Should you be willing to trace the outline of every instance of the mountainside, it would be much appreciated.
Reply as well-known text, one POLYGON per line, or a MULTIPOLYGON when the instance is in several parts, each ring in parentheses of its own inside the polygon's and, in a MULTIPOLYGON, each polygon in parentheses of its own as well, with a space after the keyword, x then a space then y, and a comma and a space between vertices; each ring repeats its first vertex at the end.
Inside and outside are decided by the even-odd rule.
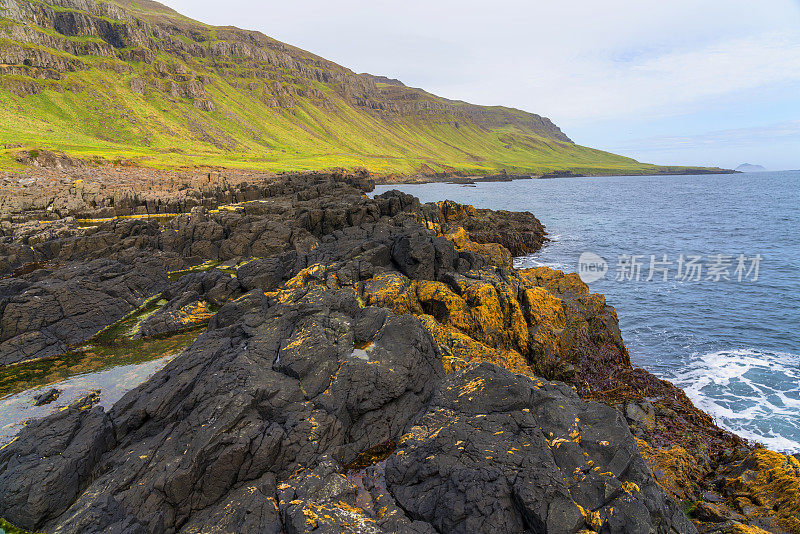
POLYGON ((103 2, 91 0, 0 0, 0 167, 37 162, 38 148, 62 151, 72 158, 171 167, 193 164, 283 170, 362 166, 377 172, 423 172, 456 170, 481 174, 505 170, 512 172, 545 172, 568 169, 580 173, 681 172, 680 168, 657 167, 575 144, 547 118, 510 108, 477 106, 441 98, 389 78, 356 73, 317 56, 252 31, 206 25, 183 16, 165 6, 148 0, 103 2))

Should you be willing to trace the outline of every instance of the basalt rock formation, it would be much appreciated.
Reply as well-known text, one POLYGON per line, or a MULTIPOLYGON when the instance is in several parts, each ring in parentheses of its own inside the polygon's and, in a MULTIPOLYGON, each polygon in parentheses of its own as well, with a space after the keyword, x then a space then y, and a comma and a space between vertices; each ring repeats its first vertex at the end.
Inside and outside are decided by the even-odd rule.
POLYGON ((261 184, 227 184, 210 200, 169 219, 119 219, 80 225, 73 218, 40 225, 21 212, 2 237, 3 333, 13 324, 13 359, 44 357, 35 342, 38 324, 16 318, 41 316, 37 296, 96 288, 94 306, 111 308, 105 316, 64 305, 50 332, 62 332, 61 323, 86 327, 57 348, 92 336, 141 304, 146 310, 135 335, 156 337, 209 321, 206 331, 183 353, 106 412, 87 398, 47 418, 29 423, 12 443, 0 449, 0 516, 22 528, 55 533, 286 532, 409 532, 686 533, 697 532, 796 531, 797 461, 750 446, 718 428, 675 387, 631 366, 617 323, 616 311, 575 276, 548 269, 513 270, 512 255, 538 250, 547 235, 534 215, 484 211, 452 203, 426 204, 396 190, 368 199, 371 183, 363 176, 309 173, 274 177, 261 184), (111 286, 128 292, 111 296, 111 286))
POLYGON ((105 327, 117 321, 135 308, 147 297, 165 288, 168 282, 163 262, 145 255, 137 255, 124 261, 105 259, 98 259, 81 264, 75 263, 56 269, 43 268, 25 277, 8 278, 0 281, 0 366, 31 359, 53 356, 66 352, 70 346, 84 341, 105 327))

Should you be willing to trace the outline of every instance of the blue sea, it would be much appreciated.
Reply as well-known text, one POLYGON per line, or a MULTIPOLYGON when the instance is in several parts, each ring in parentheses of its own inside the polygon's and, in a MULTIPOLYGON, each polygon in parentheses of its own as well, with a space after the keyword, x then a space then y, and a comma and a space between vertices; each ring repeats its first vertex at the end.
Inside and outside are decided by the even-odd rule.
POLYGON ((393 188, 408 192, 427 202, 448 199, 485 208, 532 212, 547 228, 551 241, 538 253, 516 259, 517 267, 547 266, 576 273, 583 254, 583 274, 606 275, 588 284, 593 292, 603 293, 617 310, 625 340, 634 363, 683 388, 697 406, 712 415, 720 426, 779 451, 800 453, 800 171, 727 175, 594 177, 480 183, 473 187, 450 184, 378 186, 376 194, 393 188))

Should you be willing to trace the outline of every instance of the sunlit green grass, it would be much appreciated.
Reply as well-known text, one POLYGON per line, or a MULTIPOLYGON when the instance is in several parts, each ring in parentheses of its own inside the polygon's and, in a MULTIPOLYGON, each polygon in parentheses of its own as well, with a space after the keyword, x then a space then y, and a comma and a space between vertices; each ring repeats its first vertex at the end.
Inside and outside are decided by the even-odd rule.
MULTIPOLYGON (((74 56, 46 47, 46 52, 66 60, 82 62, 87 68, 64 74, 61 80, 37 80, 20 76, 0 75, 0 168, 18 168, 15 156, 22 150, 38 148, 62 151, 73 157, 108 161, 131 160, 139 165, 160 168, 206 166, 285 171, 361 167, 377 173, 415 173, 423 169, 488 174, 505 170, 511 173, 541 173, 562 170, 593 174, 658 172, 659 168, 616 155, 548 138, 514 123, 524 123, 530 116, 518 110, 493 107, 493 111, 512 117, 508 126, 493 128, 479 126, 464 117, 444 112, 404 115, 374 112, 351 105, 332 86, 298 76, 296 72, 274 67, 284 78, 281 82, 305 90, 314 89, 324 94, 327 102, 295 96, 295 108, 270 107, 262 99, 259 90, 247 90, 247 84, 265 82, 251 77, 253 65, 240 64, 237 60, 181 59, 160 52, 154 60, 168 64, 180 63, 193 77, 204 75, 212 81, 204 86, 217 107, 213 112, 201 111, 187 98, 174 98, 156 89, 144 96, 130 90, 132 78, 154 79, 152 66, 110 57, 74 56), (43 90, 38 94, 18 97, 12 90, 24 84, 34 84, 43 90), (109 67, 116 63, 119 73, 109 67)), ((162 15, 189 25, 211 43, 226 29, 210 27, 165 10, 162 15)), ((437 102, 443 100, 419 90, 381 85, 386 92, 417 92, 421 101, 437 102)), ((136 2, 117 2, 129 9, 141 9, 136 2)), ((310 54, 293 49, 299 56, 310 54)))

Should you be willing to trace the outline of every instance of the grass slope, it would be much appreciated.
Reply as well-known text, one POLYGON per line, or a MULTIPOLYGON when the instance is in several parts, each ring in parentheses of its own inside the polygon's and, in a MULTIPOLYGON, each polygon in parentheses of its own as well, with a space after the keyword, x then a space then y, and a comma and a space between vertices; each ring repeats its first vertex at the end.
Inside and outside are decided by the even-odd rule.
MULTIPOLYGON (((75 157, 108 161, 131 160, 142 166, 169 168, 197 165, 288 171, 342 167, 363 167, 378 173, 413 173, 425 169, 486 174, 500 171, 541 173, 565 169, 587 174, 664 172, 670 170, 552 138, 525 125, 531 114, 506 108, 483 108, 505 118, 489 126, 443 109, 431 109, 421 113, 379 113, 354 105, 334 84, 301 77, 289 69, 271 69, 284 77, 280 83, 297 90, 290 106, 267 106, 261 94, 247 87, 261 85, 258 69, 237 68, 235 59, 221 68, 217 59, 156 52, 154 62, 121 60, 120 56, 72 55, 62 49, 4 39, 3 29, 9 37, 18 21, 0 18, 0 46, 18 46, 84 65, 73 72, 61 72, 57 80, 22 75, 0 74, 0 168, 18 167, 15 157, 20 151, 41 148, 64 152, 75 157), (212 112, 197 108, 193 99, 158 90, 134 92, 130 86, 135 79, 153 79, 153 63, 176 66, 190 78, 203 79, 204 90, 214 105, 212 112), (41 92, 32 95, 14 88, 35 83, 41 92)), ((170 18, 174 25, 185 25, 208 48, 219 42, 217 34, 234 31, 196 23, 154 2, 116 2, 135 16, 170 18)), ((398 93, 425 103, 461 105, 418 90, 379 83, 375 87, 389 100, 398 93)), ((95 35, 65 36, 45 27, 35 31, 70 45, 104 42, 95 35)), ((347 70, 302 51, 279 43, 280 47, 311 65, 347 70)), ((66 9, 35 0, 39 4, 60 10, 66 9)), ((181 34, 172 39, 191 41, 181 34)))

